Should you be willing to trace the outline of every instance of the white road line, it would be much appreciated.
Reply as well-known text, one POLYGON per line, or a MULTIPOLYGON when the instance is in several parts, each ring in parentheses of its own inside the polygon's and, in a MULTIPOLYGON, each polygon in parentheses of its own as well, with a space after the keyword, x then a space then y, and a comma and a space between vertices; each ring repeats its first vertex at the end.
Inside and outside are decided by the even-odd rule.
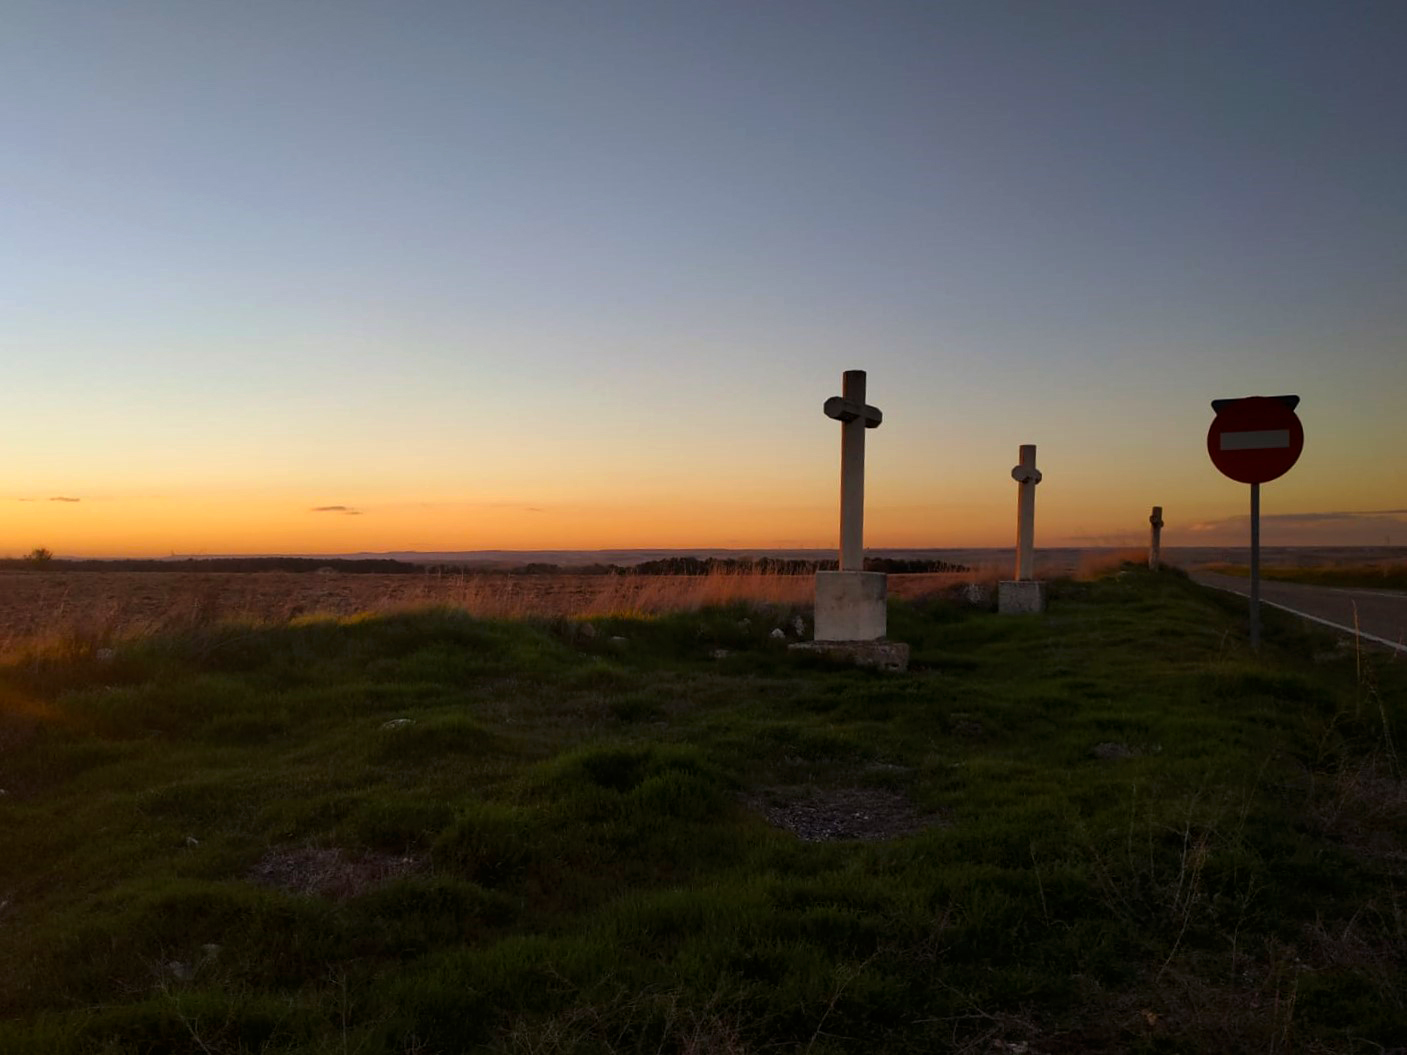
MULTIPOLYGON (((1368 640, 1400 652, 1407 653, 1407 644, 1392 641, 1358 629, 1329 621, 1262 598, 1261 604, 1273 607, 1308 620, 1353 636, 1368 640)), ((1248 597, 1248 595, 1232 588, 1205 583, 1198 584, 1230 593, 1240 597, 1248 597)))
POLYGON ((1340 593, 1355 594, 1368 594, 1375 597, 1386 598, 1407 602, 1407 593, 1400 590, 1359 587, 1345 587, 1315 586, 1314 588, 1340 593))
POLYGON ((1290 447, 1290 433, 1288 429, 1282 430, 1269 430, 1222 432, 1220 438, 1220 449, 1224 451, 1268 449, 1284 449, 1290 447))

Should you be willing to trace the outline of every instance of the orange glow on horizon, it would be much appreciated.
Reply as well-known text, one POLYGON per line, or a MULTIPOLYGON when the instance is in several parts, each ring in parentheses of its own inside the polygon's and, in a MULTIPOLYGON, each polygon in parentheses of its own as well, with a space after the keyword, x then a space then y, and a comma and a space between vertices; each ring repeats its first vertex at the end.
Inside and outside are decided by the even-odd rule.
MULTIPOLYGON (((838 543, 838 511, 827 502, 797 503, 728 502, 568 501, 539 505, 512 502, 338 503, 292 505, 287 500, 146 499, 16 503, 0 534, 0 556, 20 556, 39 546, 68 557, 163 557, 171 555, 316 554, 498 550, 707 549, 830 549, 838 543)), ((866 547, 876 549, 1001 548, 1013 545, 1015 509, 1014 487, 991 501, 955 500, 950 503, 870 501, 866 517, 866 547)), ((1038 493, 1037 546, 1128 546, 1145 542, 1147 509, 1153 502, 1038 493)), ((1193 525, 1226 517, 1223 509, 1189 499, 1164 499, 1169 526, 1164 535, 1165 545, 1225 544, 1225 538, 1199 537, 1193 525)))
MULTIPOLYGON (((768 457, 745 462, 708 452, 703 470, 672 466, 669 453, 603 479, 598 472, 551 472, 530 461, 512 478, 504 458, 483 485, 452 489, 415 476, 362 484, 345 468, 309 495, 292 479, 213 481, 200 490, 160 481, 125 481, 128 491, 104 491, 79 481, 43 490, 32 480, 25 485, 35 497, 0 499, 0 556, 19 556, 41 546, 63 557, 163 557, 171 555, 316 554, 498 550, 701 549, 832 549, 838 545, 838 482, 830 450, 782 461, 768 457), (742 464, 741 477, 727 470, 742 464)), ((1156 503, 1165 509, 1164 545, 1242 545, 1247 489, 1219 476, 1191 441, 1192 454, 1177 452, 1160 471, 1147 471, 1120 451, 1089 464, 1057 442, 1039 449, 1045 479, 1037 491, 1037 547, 1131 546, 1146 543, 1148 510, 1156 503)), ((873 470, 866 482, 865 544, 872 549, 1005 548, 1014 543, 1016 489, 1008 474, 1016 449, 987 444, 982 458, 937 463, 920 455, 932 445, 906 438, 897 430, 875 442, 873 470)), ((1265 486, 1262 508, 1267 516, 1312 510, 1365 508, 1372 466, 1315 465, 1334 450, 1311 447, 1291 475, 1265 486)), ((1391 539, 1392 523, 1347 522, 1341 536, 1276 526, 1272 518, 1265 527, 1265 544, 1380 544, 1391 539)), ((1398 545, 1407 542, 1407 528, 1399 524, 1398 545)), ((831 446, 829 431, 816 438, 831 446)))

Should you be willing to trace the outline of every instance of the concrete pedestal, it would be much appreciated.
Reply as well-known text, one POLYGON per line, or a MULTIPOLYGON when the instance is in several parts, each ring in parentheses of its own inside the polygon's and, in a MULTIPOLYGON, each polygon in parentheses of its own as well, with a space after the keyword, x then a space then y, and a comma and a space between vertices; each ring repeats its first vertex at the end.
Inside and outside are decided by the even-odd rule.
POLYGON ((1003 614, 1039 614, 1045 610, 1046 600, 1045 582, 1032 580, 1016 580, 1012 581, 999 581, 998 586, 998 613, 1003 614))
POLYGON ((816 573, 816 595, 814 637, 817 642, 832 641, 872 641, 884 637, 887 629, 887 577, 884 573, 853 571, 821 571, 816 573))

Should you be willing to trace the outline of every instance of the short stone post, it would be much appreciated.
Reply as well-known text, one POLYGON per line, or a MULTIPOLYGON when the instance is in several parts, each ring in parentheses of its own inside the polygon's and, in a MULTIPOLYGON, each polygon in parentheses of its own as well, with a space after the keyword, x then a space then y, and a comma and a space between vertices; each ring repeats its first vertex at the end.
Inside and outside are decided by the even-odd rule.
POLYGON ((1160 567, 1160 544, 1161 530, 1164 525, 1161 506, 1153 506, 1149 520, 1151 525, 1148 564, 1150 570, 1158 571, 1160 567))
POLYGON ((1015 579, 998 583, 998 610, 1003 614, 1025 614, 1042 612, 1045 606, 1045 584, 1034 580, 1035 487, 1042 481, 1042 474, 1036 467, 1036 445, 1020 445, 1019 450, 1019 464, 1012 469, 1011 475, 1018 484, 1017 538, 1015 579))

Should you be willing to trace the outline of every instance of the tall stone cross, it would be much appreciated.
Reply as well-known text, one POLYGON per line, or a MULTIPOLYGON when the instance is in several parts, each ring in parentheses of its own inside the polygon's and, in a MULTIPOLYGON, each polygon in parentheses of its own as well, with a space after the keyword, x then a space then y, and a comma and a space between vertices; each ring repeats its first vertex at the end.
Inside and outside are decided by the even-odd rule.
POLYGON ((842 395, 826 399, 823 409, 826 416, 842 422, 840 544, 839 567, 841 571, 863 571, 864 465, 865 429, 879 427, 883 418, 880 410, 865 403, 866 389, 866 372, 862 370, 848 370, 843 373, 842 395))
POLYGON ((1154 506, 1149 519, 1151 527, 1148 563, 1150 570, 1157 571, 1160 566, 1160 542, 1161 530, 1164 525, 1161 506, 1154 506))
POLYGON ((1042 480, 1042 474, 1036 467, 1036 445, 1019 445, 1019 464, 1012 469, 1012 477, 1019 483, 1018 505, 1016 581, 1034 579, 1034 544, 1035 488, 1042 480))

